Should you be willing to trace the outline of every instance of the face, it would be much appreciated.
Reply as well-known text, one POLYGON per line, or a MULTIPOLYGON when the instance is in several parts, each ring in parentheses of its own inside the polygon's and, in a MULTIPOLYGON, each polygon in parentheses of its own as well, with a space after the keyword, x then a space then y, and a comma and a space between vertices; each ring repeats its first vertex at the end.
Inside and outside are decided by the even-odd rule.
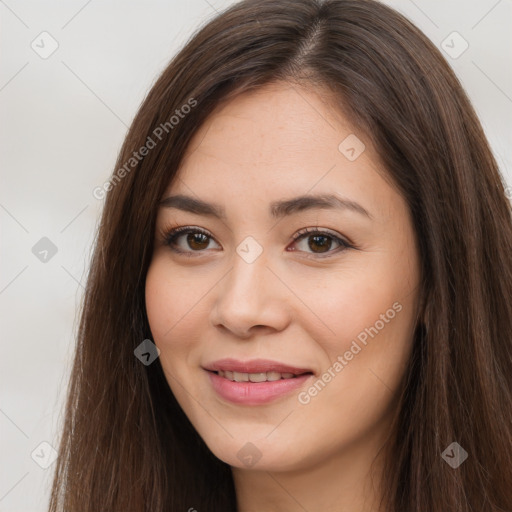
POLYGON ((314 92, 286 84, 275 84, 241 95, 218 108, 194 136, 175 180, 167 188, 157 219, 154 252, 146 280, 146 304, 149 323, 168 384, 189 419, 214 454, 235 468, 255 468, 267 470, 296 470, 367 447, 376 452, 386 434, 402 376, 408 364, 416 318, 420 264, 408 206, 395 188, 383 176, 383 169, 371 144, 314 92))

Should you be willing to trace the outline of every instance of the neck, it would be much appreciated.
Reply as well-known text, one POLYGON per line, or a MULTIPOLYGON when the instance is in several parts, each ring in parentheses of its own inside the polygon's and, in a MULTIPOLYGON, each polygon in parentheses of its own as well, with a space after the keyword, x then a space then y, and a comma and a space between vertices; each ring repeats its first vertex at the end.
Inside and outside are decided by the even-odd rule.
POLYGON ((313 465, 305 465, 291 471, 270 471, 232 468, 238 504, 238 512, 301 512, 317 510, 324 512, 338 512, 342 510, 364 512, 381 512, 379 505, 381 494, 382 467, 384 458, 383 440, 370 444, 367 439, 356 445, 346 448, 339 452, 332 452, 329 457, 313 465))

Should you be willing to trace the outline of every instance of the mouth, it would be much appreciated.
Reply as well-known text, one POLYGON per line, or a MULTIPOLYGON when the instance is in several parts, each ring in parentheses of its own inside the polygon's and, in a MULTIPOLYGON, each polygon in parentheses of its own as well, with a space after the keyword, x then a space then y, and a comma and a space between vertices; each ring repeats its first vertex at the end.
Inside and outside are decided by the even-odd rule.
POLYGON ((300 368, 268 360, 255 360, 243 362, 232 359, 223 359, 202 368, 208 372, 210 382, 215 392, 222 398, 232 403, 250 405, 264 404, 289 394, 304 385, 313 375, 312 369, 300 368))
POLYGON ((284 379, 292 379, 307 374, 311 374, 311 372, 306 372, 299 374, 295 374, 288 372, 283 373, 274 371, 250 373, 231 371, 226 371, 221 370, 214 372, 219 376, 234 382, 250 382, 254 383, 267 382, 272 382, 284 379))

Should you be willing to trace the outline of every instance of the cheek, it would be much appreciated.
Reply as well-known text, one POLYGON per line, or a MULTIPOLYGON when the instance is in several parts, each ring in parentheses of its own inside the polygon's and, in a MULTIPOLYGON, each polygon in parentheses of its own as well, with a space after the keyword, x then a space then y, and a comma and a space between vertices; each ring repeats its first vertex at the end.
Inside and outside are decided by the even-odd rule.
MULTIPOLYGON (((326 451, 338 448, 374 430, 393 410, 403 376, 409 362, 413 331, 413 309, 411 304, 392 300, 387 293, 375 293, 366 300, 358 303, 361 308, 347 302, 344 309, 338 309, 338 316, 333 318, 332 326, 337 335, 317 339, 322 340, 325 364, 316 380, 297 397, 299 401, 303 420, 295 435, 302 435, 300 431, 308 423, 316 425, 316 429, 322 432, 322 438, 332 440, 324 446, 326 451)), ((310 435, 317 435, 311 430, 310 435)), ((318 440, 323 445, 324 441, 318 440)))
POLYGON ((307 322, 304 326, 310 331, 311 337, 324 347, 325 352, 337 353, 348 349, 351 341, 359 336, 362 343, 369 335, 367 330, 376 327, 379 332, 390 331, 389 325, 394 324, 393 330, 397 327, 406 328, 408 324, 396 319, 409 315, 413 308, 411 288, 405 280, 401 280, 395 276, 392 265, 385 261, 377 262, 374 257, 372 262, 359 264, 357 268, 345 268, 321 275, 318 273, 310 279, 307 275, 302 275, 300 279, 294 279, 294 293, 308 307, 300 321, 307 322))
POLYGON ((187 305, 189 301, 186 290, 191 288, 183 288, 173 277, 172 282, 165 264, 157 259, 150 266, 146 279, 145 296, 147 316, 154 342, 160 350, 160 360, 164 369, 174 373, 174 366, 178 360, 177 356, 181 351, 179 341, 184 339, 179 333, 186 321, 187 305), (172 351, 173 357, 168 357, 172 351))
POLYGON ((154 342, 161 352, 160 358, 163 368, 170 374, 178 376, 186 373, 186 367, 199 349, 200 337, 208 318, 209 310, 205 295, 213 284, 200 276, 194 277, 190 273, 186 274, 171 268, 165 258, 157 257, 151 264, 146 277, 145 297, 147 316, 154 342))
POLYGON ((178 303, 174 287, 170 286, 161 265, 153 262, 150 266, 146 279, 145 292, 145 298, 147 315, 152 334, 156 340, 162 339, 172 326, 170 320, 176 318, 176 307, 178 303))
POLYGON ((182 325, 186 324, 189 316, 193 315, 200 297, 204 292, 194 284, 189 276, 184 276, 170 268, 163 258, 157 258, 151 263, 146 277, 145 296, 147 314, 152 333, 155 338, 161 341, 171 338, 176 331, 182 329, 182 325))
POLYGON ((321 383, 303 398, 306 402, 310 397, 325 404, 324 400, 354 409, 351 414, 360 415, 358 407, 361 401, 378 409, 388 403, 399 385, 408 363, 412 343, 416 314, 416 287, 414 260, 397 266, 388 252, 382 255, 370 254, 367 262, 362 262, 357 266, 323 276, 315 282, 315 287, 309 286, 309 294, 305 295, 310 282, 306 279, 296 290, 299 296, 305 297, 314 310, 308 325, 309 335, 321 348, 323 353, 321 370, 327 382, 325 389, 321 383), (325 396, 321 399, 314 398, 321 393, 325 396))

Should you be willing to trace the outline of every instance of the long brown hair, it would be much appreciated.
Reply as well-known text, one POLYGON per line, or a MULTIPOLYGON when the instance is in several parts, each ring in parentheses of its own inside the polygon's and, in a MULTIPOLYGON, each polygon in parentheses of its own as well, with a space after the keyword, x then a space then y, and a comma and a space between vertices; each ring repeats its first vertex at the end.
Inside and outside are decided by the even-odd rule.
POLYGON ((190 139, 219 102, 274 81, 283 80, 334 93, 337 108, 375 145, 389 176, 408 203, 419 245, 422 270, 422 320, 416 329, 410 366, 406 374, 387 465, 384 504, 390 512, 512 511, 512 216, 499 170, 471 104, 452 70, 429 39, 397 12, 372 0, 246 0, 232 6, 202 27, 168 65, 144 100, 123 143, 108 189, 90 267, 77 336, 76 353, 70 381, 62 435, 49 508, 50 512, 204 511, 213 512, 236 511, 236 498, 230 467, 213 456, 178 405, 165 378, 159 360, 145 367, 134 355, 134 350, 144 339, 152 339, 145 308, 145 278, 152 255, 156 214, 162 193, 175 176, 190 139), (456 440, 469 456, 456 470, 443 460, 442 451, 456 440))

